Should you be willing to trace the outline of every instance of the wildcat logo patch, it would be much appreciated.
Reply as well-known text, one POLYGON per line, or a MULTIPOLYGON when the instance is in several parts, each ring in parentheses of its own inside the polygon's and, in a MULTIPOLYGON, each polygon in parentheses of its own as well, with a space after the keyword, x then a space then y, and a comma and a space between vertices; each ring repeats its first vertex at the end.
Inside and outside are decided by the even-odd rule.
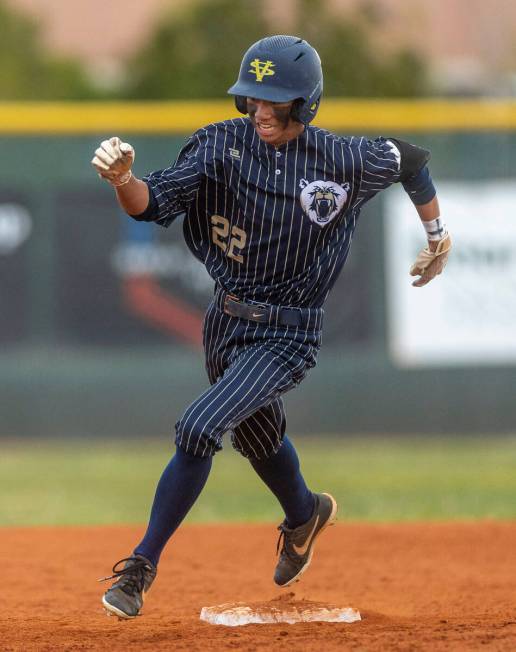
POLYGON ((340 185, 332 181, 316 181, 309 183, 303 178, 299 184, 302 189, 300 200, 303 210, 310 220, 319 226, 322 227, 332 221, 342 210, 347 200, 349 188, 349 184, 340 185))

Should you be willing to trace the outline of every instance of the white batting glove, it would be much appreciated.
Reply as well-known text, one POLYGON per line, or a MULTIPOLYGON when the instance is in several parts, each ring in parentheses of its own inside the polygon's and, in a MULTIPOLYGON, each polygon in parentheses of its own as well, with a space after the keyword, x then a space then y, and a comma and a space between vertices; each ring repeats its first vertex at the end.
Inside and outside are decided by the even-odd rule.
POLYGON ((421 287, 425 285, 442 272, 447 262, 452 245, 450 236, 447 233, 439 242, 435 251, 431 251, 429 247, 425 247, 418 255, 415 262, 410 270, 410 275, 420 277, 411 284, 415 287, 421 287))
POLYGON ((118 187, 127 184, 132 176, 131 168, 135 157, 135 152, 133 147, 128 143, 121 142, 120 138, 113 137, 108 140, 102 141, 100 145, 95 151, 95 155, 91 162, 93 166, 97 171, 100 177, 105 179, 113 186, 118 187))

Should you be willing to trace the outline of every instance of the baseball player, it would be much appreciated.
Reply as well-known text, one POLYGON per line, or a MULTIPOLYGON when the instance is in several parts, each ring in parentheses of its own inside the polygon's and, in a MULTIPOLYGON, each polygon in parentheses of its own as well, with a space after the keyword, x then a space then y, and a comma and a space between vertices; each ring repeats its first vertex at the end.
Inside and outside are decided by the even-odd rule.
POLYGON ((203 332, 209 388, 188 407, 175 426, 176 451, 159 480, 146 533, 128 557, 117 562, 109 579, 116 579, 101 601, 108 612, 125 619, 137 616, 156 573, 161 552, 196 500, 208 478, 214 454, 222 448, 223 434, 230 432, 232 442, 279 501, 285 515, 278 542, 279 557, 273 580, 283 588, 298 580, 309 566, 317 536, 336 519, 337 505, 331 494, 312 492, 305 483, 294 446, 287 436, 282 395, 300 383, 310 368, 314 367, 321 340, 323 305, 346 260, 362 206, 381 190, 400 181, 419 213, 428 241, 411 270, 416 288, 425 285, 443 270, 452 244, 440 216, 436 193, 427 166, 429 151, 394 138, 341 137, 311 125, 319 106, 324 83, 319 54, 302 38, 279 35, 265 38, 252 45, 243 58, 238 79, 228 92, 235 97, 236 107, 245 117, 204 126, 189 138, 174 164, 140 179, 132 174, 135 150, 116 136, 102 142, 91 161, 98 173, 114 187, 119 204, 132 218, 168 226, 181 217, 187 247, 204 264, 215 283, 214 297, 206 313, 203 332))

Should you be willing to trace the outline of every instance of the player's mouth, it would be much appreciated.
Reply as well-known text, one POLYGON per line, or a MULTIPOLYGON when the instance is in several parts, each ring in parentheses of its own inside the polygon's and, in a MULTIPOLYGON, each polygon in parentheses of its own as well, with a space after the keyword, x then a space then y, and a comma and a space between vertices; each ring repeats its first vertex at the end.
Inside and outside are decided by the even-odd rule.
POLYGON ((269 137, 274 135, 277 131, 277 125, 266 123, 256 122, 255 125, 259 135, 262 137, 269 137))

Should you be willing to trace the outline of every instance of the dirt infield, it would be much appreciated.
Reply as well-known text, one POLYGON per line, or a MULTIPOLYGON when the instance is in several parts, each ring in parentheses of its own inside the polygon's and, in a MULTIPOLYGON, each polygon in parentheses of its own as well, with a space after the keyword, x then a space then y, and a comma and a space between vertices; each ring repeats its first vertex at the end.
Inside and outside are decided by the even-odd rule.
POLYGON ((127 554, 142 532, 141 527, 0 529, 0 552, 2 572, 0 623, 0 651, 100 650, 104 651, 207 650, 289 651, 378 650, 516 650, 516 523, 483 522, 463 524, 352 525, 339 523, 320 538, 311 568, 294 590, 296 598, 359 608, 364 621, 350 624, 255 625, 231 628, 199 622, 200 608, 225 602, 274 600, 283 592, 272 585, 276 533, 273 526, 239 525, 209 526, 186 526, 178 532, 164 555, 156 582, 149 594, 143 616, 125 623, 105 616, 99 601, 105 586, 95 580, 109 572, 112 563, 127 554))

